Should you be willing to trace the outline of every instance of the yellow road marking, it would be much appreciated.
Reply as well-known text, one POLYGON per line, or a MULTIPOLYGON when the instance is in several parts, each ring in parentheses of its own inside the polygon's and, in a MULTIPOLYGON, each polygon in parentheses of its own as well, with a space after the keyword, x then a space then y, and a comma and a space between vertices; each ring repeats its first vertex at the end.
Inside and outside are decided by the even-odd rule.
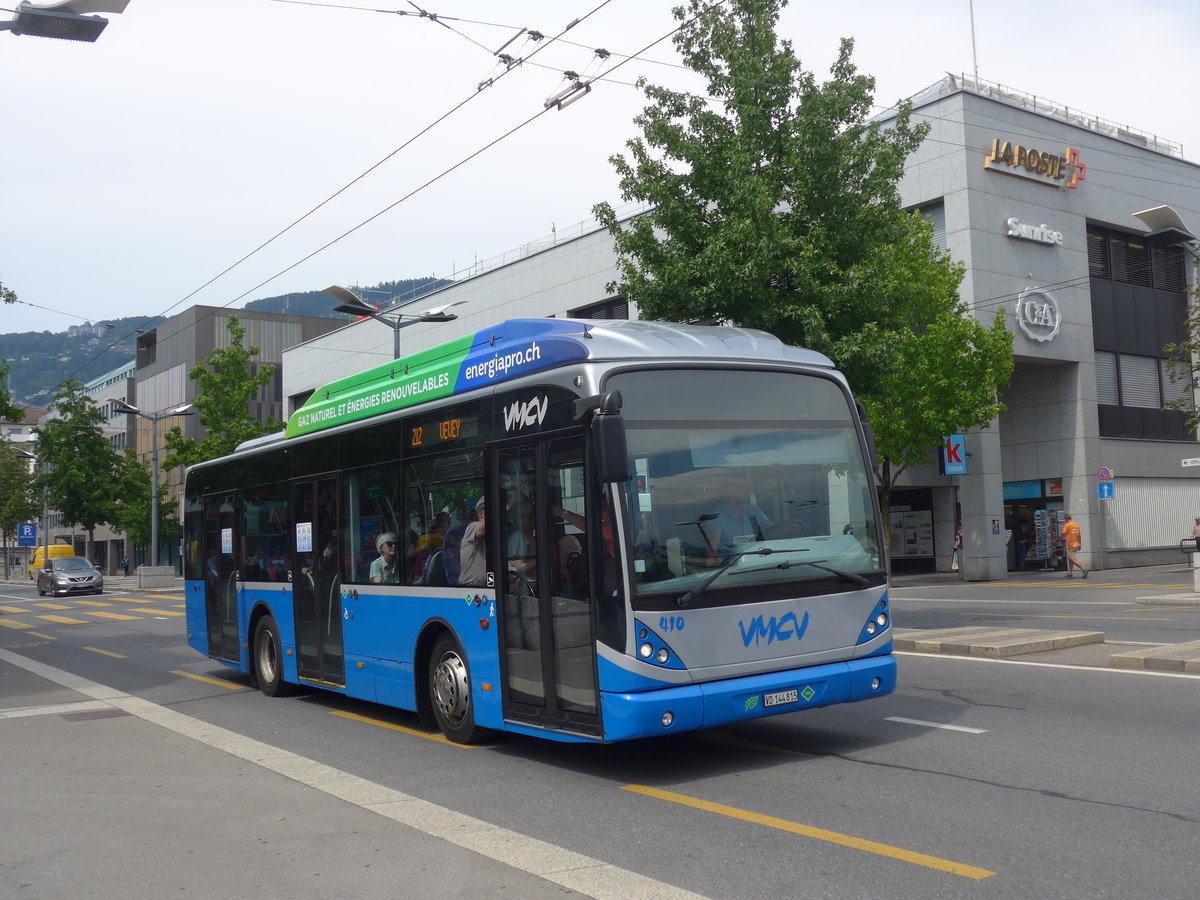
POLYGON ((37 637, 46 640, 53 640, 57 639, 52 636, 33 631, 29 632, 30 637, 31 636, 37 637))
POLYGON ((111 603, 92 600, 77 600, 76 605, 82 605, 98 607, 107 607, 112 605, 111 603))
POLYGON ((113 620, 124 621, 140 620, 141 616, 135 616, 119 613, 104 611, 86 611, 87 615, 113 620))
POLYGON ((11 621, 4 619, 0 619, 0 626, 16 630, 19 629, 24 629, 33 628, 34 626, 26 623, 11 621))
POLYGON ((381 720, 342 711, 331 711, 332 715, 375 726, 442 743, 462 749, 474 749, 471 745, 458 744, 450 741, 443 735, 439 733, 431 733, 398 725, 381 720))
POLYGON ((38 602, 32 605, 41 608, 56 610, 65 610, 72 609, 74 606, 49 602, 38 602))
POLYGON ((121 654, 97 648, 85 646, 82 649, 114 658, 123 659, 128 658, 121 654))
POLYGON ((142 604, 151 603, 151 600, 141 598, 121 597, 113 597, 114 600, 125 603, 142 604))
POLYGON ((243 686, 221 680, 193 674, 178 670, 170 670, 172 674, 231 690, 249 690, 243 686))
POLYGON ((87 624, 86 620, 81 620, 65 616, 53 615, 48 614, 36 616, 40 619, 53 622, 60 624, 87 624))
POLYGON ((154 599, 161 600, 178 600, 180 596, 176 595, 163 595, 147 594, 146 596, 154 599))
POLYGON ((20 614, 29 612, 29 609, 24 607, 6 606, 0 606, 0 611, 12 614, 20 614))
POLYGON ((641 785, 624 785, 624 790, 728 817, 883 856, 976 880, 981 880, 998 874, 988 870, 896 847, 745 810, 641 785))
POLYGON ((172 616, 177 617, 186 615, 186 613, 173 610, 165 610, 147 607, 138 607, 137 612, 144 614, 164 616, 172 616))

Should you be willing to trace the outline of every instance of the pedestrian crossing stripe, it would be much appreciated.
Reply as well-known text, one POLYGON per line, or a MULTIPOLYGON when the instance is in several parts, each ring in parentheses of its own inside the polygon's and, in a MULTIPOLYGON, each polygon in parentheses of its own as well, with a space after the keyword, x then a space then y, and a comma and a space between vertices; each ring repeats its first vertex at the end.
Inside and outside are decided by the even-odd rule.
POLYGON ((74 608, 72 605, 67 605, 48 602, 39 602, 34 604, 36 607, 54 610, 66 610, 74 608))
POLYGON ((140 619, 142 617, 113 612, 96 610, 97 611, 85 611, 86 615, 99 617, 111 620, 126 621, 132 621, 140 619))
POLYGON ((29 612, 28 608, 9 606, 0 606, 0 612, 4 612, 12 614, 17 614, 29 612))
POLYGON ((87 624, 86 620, 82 620, 58 615, 47 615, 36 616, 40 619, 53 622, 60 624, 87 624))
POLYGON ((101 601, 89 600, 76 600, 77 605, 83 605, 99 607, 107 607, 113 605, 110 603, 101 601))
POLYGON ((2 619, 0 619, 0 626, 16 630, 23 629, 33 628, 34 626, 30 624, 2 619))

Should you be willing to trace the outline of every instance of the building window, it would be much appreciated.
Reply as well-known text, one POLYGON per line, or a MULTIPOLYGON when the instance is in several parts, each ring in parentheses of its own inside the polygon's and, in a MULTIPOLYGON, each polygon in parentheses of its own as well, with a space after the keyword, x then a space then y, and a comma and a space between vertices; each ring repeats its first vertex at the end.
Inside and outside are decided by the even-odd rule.
POLYGON ((628 301, 618 298, 569 311, 569 317, 585 319, 610 319, 629 320, 628 301))
POLYGON ((1193 441, 1195 435, 1187 431, 1185 414, 1164 409, 1165 402, 1191 395, 1191 384, 1170 381, 1165 346, 1184 341, 1187 306, 1185 292, 1186 276, 1183 252, 1179 247, 1153 248, 1140 235, 1089 225, 1087 237, 1100 436, 1193 441))

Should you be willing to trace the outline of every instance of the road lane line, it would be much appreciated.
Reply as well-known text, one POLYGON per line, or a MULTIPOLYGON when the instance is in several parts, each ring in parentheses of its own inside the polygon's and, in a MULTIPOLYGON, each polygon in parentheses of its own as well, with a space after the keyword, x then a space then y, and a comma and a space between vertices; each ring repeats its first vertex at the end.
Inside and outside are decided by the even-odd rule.
POLYGON ((165 610, 148 607, 138 607, 137 612, 147 615, 153 615, 163 617, 181 617, 187 613, 174 610, 165 610))
POLYGON ((987 733, 988 729, 981 729, 933 722, 902 717, 885 717, 885 720, 900 723, 953 731, 971 734, 982 734, 987 733))
POLYGON ((75 691, 191 739, 396 822, 590 898, 653 898, 657 900, 706 900, 700 895, 418 798, 134 696, 0 648, 0 659, 75 691))
POLYGON ((46 614, 48 615, 38 615, 37 618, 48 621, 54 622, 58 624, 88 624, 87 621, 65 616, 46 614))
POLYGON ((102 601, 80 599, 80 600, 75 601, 76 605, 80 605, 96 607, 107 607, 112 605, 111 603, 102 601))
MULTIPOLYGON (((984 662, 996 664, 1026 666, 1079 672, 1108 673, 1124 675, 1162 677, 1189 680, 1200 680, 1200 674, 1161 671, 1153 670, 1117 668, 1106 666, 1089 666, 1000 658, 977 657, 939 653, 922 653, 910 651, 895 651, 895 655, 927 659, 955 660, 980 663, 984 662)), ((1162 646, 1160 643, 1153 646, 1162 646)))
POLYGON ((36 602, 30 605, 40 608, 55 610, 60 610, 58 611, 73 609, 72 605, 41 601, 42 602, 36 602))
POLYGON ((141 619, 141 616, 136 616, 119 613, 98 610, 96 611, 85 611, 85 614, 110 620, 123 621, 135 621, 141 619))
POLYGON ((32 628, 36 626, 31 625, 31 624, 3 619, 0 619, 0 626, 15 630, 32 628))
POLYGON ((57 715, 84 712, 88 712, 113 709, 112 705, 108 702, 95 700, 76 701, 30 707, 18 708, 0 709, 0 719, 20 718, 43 715, 57 715))
POLYGON ((178 670, 171 670, 170 674, 172 674, 208 684, 236 691, 243 690, 251 690, 248 687, 230 682, 198 675, 178 670))
POLYGON ((966 615, 981 616, 993 618, 1046 619, 1087 620, 1136 621, 1147 621, 1170 622, 1177 621, 1177 617, 1167 618, 1116 616, 1081 615, 1049 614, 1009 614, 978 611, 974 612, 960 612, 960 615, 966 615))
POLYGON ((84 646, 82 649, 99 654, 114 658, 121 659, 128 658, 124 655, 103 649, 88 646, 84 646))
POLYGON ((13 614, 22 614, 27 613, 31 610, 27 607, 17 607, 5 605, 6 606, 0 606, 0 612, 3 612, 13 614))
POLYGON ((998 874, 988 870, 860 838, 757 813, 643 785, 625 785, 621 789, 646 796, 743 821, 898 860, 975 880, 981 880, 998 874))
POLYGON ((399 732, 413 736, 439 742, 458 749, 473 749, 476 745, 463 745, 452 742, 439 733, 432 733, 399 725, 381 720, 339 710, 332 710, 330 714, 339 717, 399 732))

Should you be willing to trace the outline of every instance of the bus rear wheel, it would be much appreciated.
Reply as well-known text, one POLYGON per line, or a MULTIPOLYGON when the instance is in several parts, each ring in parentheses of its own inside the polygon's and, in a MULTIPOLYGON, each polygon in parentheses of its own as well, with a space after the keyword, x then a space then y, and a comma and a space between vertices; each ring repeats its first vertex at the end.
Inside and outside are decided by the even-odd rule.
POLYGON ((439 728, 446 738, 456 743, 465 744, 475 743, 483 737, 484 729, 475 726, 471 696, 469 668, 464 654, 455 638, 448 634, 443 634, 435 643, 429 664, 428 683, 432 708, 439 728))
POLYGON ((278 628, 273 616, 267 615, 260 618, 256 626, 253 644, 252 666, 260 691, 270 697, 283 696, 290 693, 290 686, 282 679, 282 654, 278 628))

